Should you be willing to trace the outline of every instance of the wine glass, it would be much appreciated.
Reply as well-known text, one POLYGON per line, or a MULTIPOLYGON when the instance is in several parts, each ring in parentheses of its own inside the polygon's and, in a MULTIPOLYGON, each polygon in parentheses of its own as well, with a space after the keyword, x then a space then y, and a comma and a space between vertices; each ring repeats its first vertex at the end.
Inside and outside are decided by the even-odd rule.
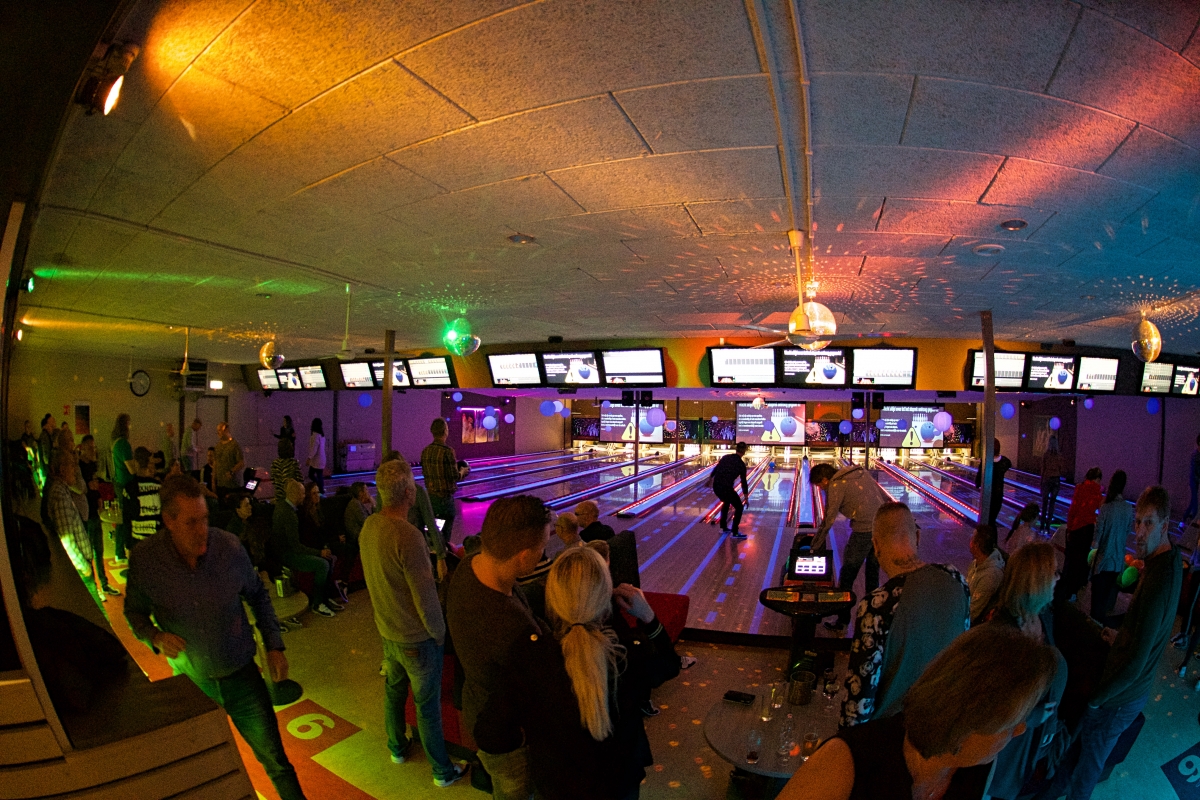
POLYGON ((838 677, 836 671, 832 668, 824 670, 822 691, 827 701, 827 710, 831 711, 835 708, 834 701, 839 692, 838 677))

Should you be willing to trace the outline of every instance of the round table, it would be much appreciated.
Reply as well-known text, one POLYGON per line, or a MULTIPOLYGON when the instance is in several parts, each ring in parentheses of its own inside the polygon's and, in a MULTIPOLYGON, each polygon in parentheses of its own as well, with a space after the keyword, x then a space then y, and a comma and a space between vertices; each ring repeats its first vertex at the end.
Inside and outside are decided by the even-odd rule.
POLYGON ((788 713, 792 713, 794 740, 801 744, 805 733, 816 732, 822 741, 836 733, 839 719, 836 702, 833 709, 827 709, 828 703, 817 687, 808 705, 795 706, 785 702, 782 708, 775 709, 771 720, 765 722, 760 719, 761 700, 764 690, 760 687, 754 703, 748 706, 721 699, 709 712, 704 721, 705 738, 715 752, 739 770, 770 778, 787 779, 803 763, 798 754, 785 757, 778 755, 780 725, 788 713), (751 730, 756 730, 763 736, 757 763, 751 764, 746 761, 748 738, 751 730))

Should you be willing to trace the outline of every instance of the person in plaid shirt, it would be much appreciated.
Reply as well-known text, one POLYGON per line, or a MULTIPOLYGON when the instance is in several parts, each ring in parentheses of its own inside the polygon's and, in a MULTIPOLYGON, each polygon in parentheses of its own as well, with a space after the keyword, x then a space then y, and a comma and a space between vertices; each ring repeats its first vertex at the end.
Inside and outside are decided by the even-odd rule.
POLYGON ((74 454, 64 450, 54 452, 50 467, 49 482, 44 501, 43 513, 51 527, 62 543, 71 561, 92 594, 100 599, 92 579, 92 569, 93 551, 90 538, 83 520, 72 497, 70 486, 74 484, 77 467, 74 454))
POLYGON ((440 417, 433 420, 430 427, 434 441, 423 449, 420 460, 423 472, 423 480, 436 518, 443 520, 440 532, 444 542, 449 543, 456 514, 454 499, 459 478, 459 466, 454 450, 445 444, 448 428, 446 421, 440 417))

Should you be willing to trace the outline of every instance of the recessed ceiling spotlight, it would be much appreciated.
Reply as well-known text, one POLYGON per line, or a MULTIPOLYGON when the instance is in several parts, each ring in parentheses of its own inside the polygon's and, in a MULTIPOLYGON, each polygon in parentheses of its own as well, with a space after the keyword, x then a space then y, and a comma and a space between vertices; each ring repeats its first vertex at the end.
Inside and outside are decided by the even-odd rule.
POLYGON ((256 293, 255 297, 262 299, 271 299, 272 295, 270 293, 260 292, 261 293, 256 293))
POLYGON ((516 233, 507 237, 509 241, 515 244, 522 245, 535 244, 536 240, 534 237, 520 233, 516 233))
POLYGON ((114 43, 110 45, 102 59, 92 64, 88 75, 76 96, 75 101, 86 108, 89 115, 99 112, 107 116, 118 102, 125 74, 141 49, 137 45, 131 44, 114 43))
POLYGON ((1000 227, 1009 231, 1016 231, 1026 228, 1028 224, 1025 220, 1017 218, 1019 219, 1012 219, 1001 222, 1000 227))
POLYGON ((980 244, 973 248, 973 252, 977 255, 985 257, 996 257, 1003 253, 1005 249, 1003 245, 995 244, 980 244))

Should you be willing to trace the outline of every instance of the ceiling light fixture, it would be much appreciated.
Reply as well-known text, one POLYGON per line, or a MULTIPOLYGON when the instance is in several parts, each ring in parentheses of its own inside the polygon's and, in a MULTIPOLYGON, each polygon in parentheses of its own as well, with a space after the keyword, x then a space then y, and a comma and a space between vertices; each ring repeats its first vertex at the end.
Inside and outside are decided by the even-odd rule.
POLYGON ((534 237, 521 233, 517 233, 507 237, 509 241, 515 244, 521 245, 536 244, 536 240, 534 237))
POLYGON ((1004 245, 994 244, 981 244, 974 247, 972 250, 975 254, 984 257, 995 257, 1001 255, 1005 250, 1004 245))
POLYGON ((85 107, 89 115, 99 112, 107 116, 118 102, 124 80, 124 76, 139 53, 139 46, 131 44, 114 43, 108 47, 103 57, 92 65, 87 74, 76 97, 76 102, 85 107))
POLYGON ((1001 222, 1000 227, 1009 231, 1016 231, 1021 230, 1027 227, 1028 223, 1022 219, 1016 218, 1001 222))

